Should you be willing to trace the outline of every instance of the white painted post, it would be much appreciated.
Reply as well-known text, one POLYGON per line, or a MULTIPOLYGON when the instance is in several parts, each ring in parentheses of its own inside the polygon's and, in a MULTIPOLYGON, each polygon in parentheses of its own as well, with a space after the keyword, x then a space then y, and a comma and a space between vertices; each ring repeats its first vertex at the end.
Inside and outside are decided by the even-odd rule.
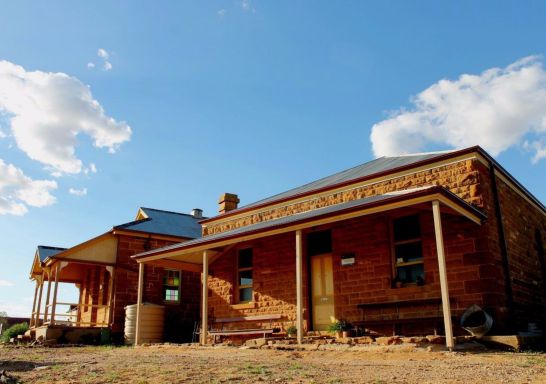
POLYGON ((46 299, 44 315, 43 323, 46 323, 48 319, 49 308, 49 304, 51 287, 51 267, 49 267, 47 271, 48 279, 48 283, 46 295, 46 299))
POLYGON ((113 266, 106 266, 106 270, 109 274, 110 275, 109 279, 108 290, 108 305, 107 309, 103 310, 105 315, 103 321, 103 325, 108 325, 112 323, 112 310, 113 290, 114 268, 113 266), (108 316, 108 321, 106 321, 106 316, 108 316))
POLYGON ((36 278, 36 283, 34 295, 33 304, 31 315, 29 322, 29 328, 33 328, 35 324, 36 304, 38 291, 39 289, 39 280, 40 279, 36 278))
POLYGON ((454 346, 453 330, 452 326, 450 302, 447 276, 445 255, 441 220, 440 205, 439 200, 432 201, 432 206, 434 222, 435 236, 439 268, 442 302, 446 343, 449 350, 452 350, 454 346))
POLYGON ((201 337, 201 345, 207 345, 208 329, 208 252, 206 249, 203 253, 203 261, 202 284, 202 312, 201 337))
POLYGON ((143 295, 143 287, 144 273, 145 263, 139 263, 139 277, 138 282, 137 305, 137 316, 135 328, 135 345, 139 345, 141 336, 140 332, 141 324, 141 318, 142 314, 141 311, 143 295))
POLYGON ((38 297, 37 310, 35 315, 34 326, 35 327, 41 326, 40 325, 40 314, 42 301, 45 272, 43 272, 41 277, 40 280, 40 285, 38 297))
POLYGON ((302 234, 301 230, 297 230, 296 233, 296 287, 297 293, 296 297, 297 301, 296 306, 296 318, 297 336, 297 340, 298 344, 302 344, 303 340, 303 297, 302 286, 303 288, 302 275, 303 271, 302 264, 302 234))

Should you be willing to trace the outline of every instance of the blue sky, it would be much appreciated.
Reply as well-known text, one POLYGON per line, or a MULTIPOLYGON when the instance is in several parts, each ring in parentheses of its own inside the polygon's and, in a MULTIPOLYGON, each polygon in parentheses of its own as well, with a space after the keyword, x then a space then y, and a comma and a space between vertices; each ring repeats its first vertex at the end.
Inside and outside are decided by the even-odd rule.
MULTIPOLYGON (((71 77, 67 84, 60 82, 43 99, 71 100, 72 94, 85 94, 85 84, 104 111, 105 119, 92 117, 97 129, 91 134, 83 128, 75 131, 54 119, 47 124, 14 101, 23 91, 27 100, 34 100, 33 87, 0 91, 0 159, 33 180, 44 180, 50 183, 32 184, 41 194, 36 199, 14 198, 19 184, 7 192, 6 168, 0 168, 0 197, 12 199, 12 208, 25 209, 25 214, 0 213, 0 309, 20 316, 30 311, 34 285, 27 279, 36 245, 72 246, 120 224, 132 220, 139 206, 188 212, 195 207, 203 208, 206 216, 216 214, 218 196, 224 192, 239 193, 242 205, 374 158, 380 154, 407 149, 430 150, 457 148, 462 136, 495 152, 498 161, 542 201, 546 201, 546 155, 540 155, 546 144, 546 82, 542 55, 546 54, 546 2, 466 1, 443 3, 435 1, 406 2, 254 1, 165 2, 104 1, 84 2, 58 1, 42 3, 20 1, 3 3, 0 15, 0 60, 5 60, 6 84, 15 84, 19 70, 32 85, 32 72, 51 80, 51 73, 64 73, 71 77), (76 132, 73 158, 63 153, 52 160, 59 136, 68 140, 67 132, 76 132), (471 120, 457 108, 461 105, 478 105, 471 120), (17 128, 12 118, 19 113, 30 116, 17 128), (373 148, 370 138, 373 125, 379 134, 373 148), (97 147, 97 138, 104 133, 108 141, 97 147), (450 119, 437 118, 448 109, 450 119), (84 193, 81 197, 70 193, 69 188, 84 193), (80 159, 81 169, 69 168, 80 159), (483 74, 491 68, 501 68, 495 73, 483 74), (468 83, 463 74, 475 75, 468 83), (108 55, 96 55, 101 47, 108 55), (45 142, 47 151, 36 149, 45 142), (110 116, 116 122, 105 126, 110 116)), ((56 111, 62 118, 68 113, 83 113, 71 103, 58 102, 56 111)))

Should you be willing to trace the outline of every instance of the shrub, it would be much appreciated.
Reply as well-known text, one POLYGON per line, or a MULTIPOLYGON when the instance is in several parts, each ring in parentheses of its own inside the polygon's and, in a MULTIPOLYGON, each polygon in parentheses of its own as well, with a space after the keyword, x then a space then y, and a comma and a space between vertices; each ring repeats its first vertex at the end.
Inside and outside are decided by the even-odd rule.
POLYGON ((286 331, 287 335, 292 336, 296 335, 297 333, 297 327, 292 325, 293 326, 288 327, 286 331))
POLYGON ((3 332, 0 338, 0 341, 7 342, 12 338, 16 338, 18 335, 23 334, 29 329, 28 323, 24 322, 25 323, 21 323, 15 324, 7 329, 3 332))
POLYGON ((328 331, 332 333, 334 333, 344 331, 348 331, 350 328, 350 324, 345 321, 346 320, 340 320, 336 322, 329 325, 328 326, 328 331))

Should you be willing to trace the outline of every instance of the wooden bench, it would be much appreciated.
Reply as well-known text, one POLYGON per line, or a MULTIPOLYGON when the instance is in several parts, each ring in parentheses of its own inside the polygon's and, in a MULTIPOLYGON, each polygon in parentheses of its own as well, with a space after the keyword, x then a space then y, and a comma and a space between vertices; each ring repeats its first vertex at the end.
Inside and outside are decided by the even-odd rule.
MULTIPOLYGON (((265 338, 266 336, 271 334, 275 331, 272 325, 273 320, 277 320, 283 317, 281 314, 267 314, 265 315, 257 315, 237 317, 219 318, 211 319, 211 328, 207 331, 208 335, 213 336, 216 343, 216 336, 236 336, 241 335, 245 336, 254 335, 261 335, 265 338), (269 327, 267 328, 230 329, 224 329, 224 325, 230 323, 253 322, 266 321, 269 320, 269 327)), ((201 333, 199 329, 194 333, 197 335, 201 333)))
POLYGON ((362 311, 362 320, 354 323, 355 326, 364 328, 368 327, 384 325, 392 325, 393 336, 397 334, 397 327, 402 324, 414 323, 421 320, 432 320, 435 322, 434 327, 434 333, 436 334, 439 321, 443 319, 442 300, 439 296, 433 298, 417 299, 413 299, 397 301, 390 301, 363 303, 356 306, 362 311), (435 308, 432 314, 429 314, 406 317, 401 317, 400 308, 417 307, 423 307, 425 306, 434 306, 435 308), (375 309, 388 309, 386 308, 394 309, 394 313, 381 315, 383 318, 371 320, 366 320, 367 311, 375 309))

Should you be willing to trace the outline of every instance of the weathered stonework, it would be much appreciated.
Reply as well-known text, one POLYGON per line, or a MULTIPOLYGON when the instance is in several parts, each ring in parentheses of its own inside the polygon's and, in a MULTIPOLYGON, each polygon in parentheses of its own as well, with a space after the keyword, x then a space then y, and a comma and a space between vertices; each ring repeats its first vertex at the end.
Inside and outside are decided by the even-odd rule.
MULTIPOLYGON (((234 285, 236 281, 236 266, 235 261, 237 248, 218 259, 210 265, 209 274, 209 315, 213 318, 220 318, 269 314, 282 314, 282 319, 272 324, 280 327, 283 323, 293 324, 295 320, 296 293, 295 288, 295 260, 294 255, 295 241, 292 235, 279 235, 273 237, 256 241, 241 247, 252 246, 253 250, 254 270, 254 302, 249 306, 244 305, 240 306, 236 305, 236 292, 234 292, 234 285)), ((226 328, 251 328, 257 325, 251 322, 226 324, 226 328)))
MULTIPOLYGON (((453 314, 458 317, 472 304, 479 305, 494 317, 494 332, 500 333, 526 329, 528 322, 546 323, 546 217, 543 211, 527 201, 498 176, 496 181, 505 232, 510 278, 514 304, 511 310, 506 287, 497 215, 495 210, 494 185, 489 167, 476 159, 450 164, 410 175, 338 192, 275 208, 251 211, 242 217, 221 219, 208 223, 203 234, 208 235, 360 198, 411 188, 432 185, 441 185, 485 213, 488 219, 479 226, 460 216, 442 214, 449 289, 453 314)), ((393 258, 389 235, 391 216, 415 213, 410 207, 393 211, 343 221, 303 231, 328 229, 332 231, 334 273, 335 309, 336 318, 354 322, 361 320, 363 315, 356 305, 361 303, 433 298, 440 297, 438 265, 431 210, 420 211, 423 242, 425 281, 423 286, 392 287, 393 272, 393 258), (341 267, 341 256, 345 253, 355 253, 357 262, 351 266, 341 267)), ((282 318, 271 325, 285 329, 295 323, 296 288, 295 283, 295 240, 293 232, 240 244, 239 248, 252 247, 254 256, 254 301, 249 305, 236 305, 234 288, 236 283, 236 248, 223 255, 210 265, 209 294, 209 312, 212 318, 236 317, 263 314, 281 314, 282 318)), ((433 307, 401 308, 401 318, 437 313, 438 308, 433 307)), ((308 271, 306 266, 303 272, 305 328, 309 327, 308 271)), ((419 322, 405 329, 408 333, 431 332, 430 325, 419 322)), ((269 321, 261 323, 225 323, 225 327, 238 329, 246 327, 269 326, 269 321)), ((392 309, 386 309, 366 312, 366 316, 381 318, 387 316, 392 309)), ((304 240, 304 266, 308 263, 304 240)))
MULTIPOLYGON (((374 302, 432 298, 440 297, 439 276, 431 212, 421 213, 425 275, 425 285, 399 288, 392 288, 393 264, 389 236, 390 215, 379 214, 348 220, 321 227, 316 230, 330 229, 332 233, 333 249, 335 312, 336 318, 354 322, 362 320, 362 314, 357 308, 358 304, 374 302), (355 253, 356 263, 352 266, 341 266, 341 255, 348 252, 355 253)), ((242 308, 236 304, 234 288, 236 281, 235 262, 236 248, 210 265, 209 288, 209 313, 212 319, 267 314, 281 314, 283 318, 271 324, 284 330, 295 323, 296 286, 295 281, 295 234, 285 234, 246 243, 241 248, 252 247, 254 258, 254 303, 242 308)), ((453 315, 460 315, 470 304, 478 304, 493 311, 502 299, 502 285, 498 284, 502 271, 494 262, 492 255, 487 249, 487 244, 478 240, 488 229, 476 228, 476 225, 460 217, 444 215, 445 243, 450 293, 455 299, 452 306, 453 315)), ((308 271, 304 267, 304 312, 306 329, 309 321, 308 282, 308 271)), ((437 307, 421 308, 403 308, 401 316, 413 316, 418 312, 425 315, 439 312, 437 307)), ((226 328, 239 329, 270 325, 269 321, 259 323, 253 322, 223 324, 226 328)), ((371 318, 387 315, 385 310, 367 313, 371 318)), ((423 324, 422 330, 424 334, 433 332, 430 324, 423 324)), ((414 210, 406 209, 397 214, 413 214, 414 210)), ((308 264, 308 258, 304 256, 304 265, 308 264)))
POLYGON ((483 207, 480 183, 480 169, 484 166, 478 160, 473 159, 442 166, 413 174, 350 189, 296 203, 288 203, 284 206, 259 212, 250 212, 244 217, 223 221, 220 216, 217 222, 207 223, 203 230, 204 236, 223 232, 261 222, 272 220, 315 209, 390 192, 425 186, 441 185, 469 203, 478 207, 483 207))
MULTIPOLYGON (((186 342, 191 340, 194 323, 199 318, 200 288, 200 274, 186 271, 181 272, 180 304, 166 304, 163 300, 163 282, 164 268, 147 265, 145 267, 143 301, 166 306, 166 318, 165 329, 166 341, 186 342)), ((115 267, 112 333, 123 334, 125 318, 125 306, 137 303, 138 283, 138 263, 130 257, 147 250, 166 246, 177 242, 172 241, 135 237, 124 235, 118 235, 118 244, 117 259, 115 267)))
POLYGON ((546 217, 532 205, 521 197, 518 193, 501 180, 497 179, 498 189, 505 234, 514 304, 514 323, 521 329, 525 329, 529 322, 540 323, 541 321, 546 322, 546 217))

